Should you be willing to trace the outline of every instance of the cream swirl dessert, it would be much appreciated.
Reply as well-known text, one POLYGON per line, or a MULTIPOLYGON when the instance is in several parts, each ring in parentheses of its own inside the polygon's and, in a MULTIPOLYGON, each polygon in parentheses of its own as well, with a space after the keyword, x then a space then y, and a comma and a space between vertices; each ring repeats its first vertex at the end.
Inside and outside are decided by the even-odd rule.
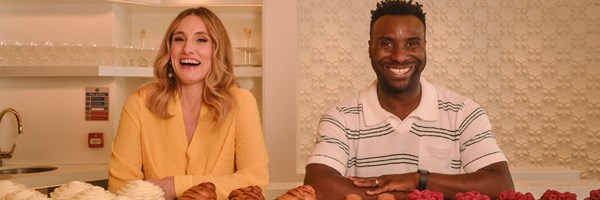
POLYGON ((50 193, 50 197, 56 200, 69 200, 83 191, 90 188, 94 187, 92 184, 84 182, 78 181, 73 181, 66 184, 64 184, 59 187, 52 192, 50 193))
POLYGON ((84 190, 78 194, 73 197, 72 200, 112 200, 116 197, 115 196, 114 194, 108 191, 104 190, 104 188, 98 186, 94 186, 92 187, 84 190))
POLYGON ((133 199, 127 196, 118 196, 118 195, 112 200, 133 200, 133 199))
POLYGON ((134 180, 136 181, 131 181, 125 186, 120 189, 117 193, 118 196, 126 196, 134 200, 164 200, 164 191, 158 186, 146 181, 140 180, 134 180))
POLYGON ((45 195, 38 191, 33 189, 26 188, 24 189, 16 190, 9 193, 4 197, 1 199, 6 200, 49 200, 49 198, 45 195))
POLYGON ((0 199, 4 199, 5 196, 10 193, 16 191, 26 189, 28 188, 24 185, 16 183, 6 180, 0 180, 0 199))

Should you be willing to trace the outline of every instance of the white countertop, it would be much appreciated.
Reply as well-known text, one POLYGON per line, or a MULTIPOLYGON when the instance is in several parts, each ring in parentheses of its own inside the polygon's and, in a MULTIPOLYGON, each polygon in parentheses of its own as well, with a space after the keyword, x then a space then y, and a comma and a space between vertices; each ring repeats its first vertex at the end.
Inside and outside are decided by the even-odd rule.
POLYGON ((0 169, 7 169, 25 167, 30 167, 51 166, 58 167, 58 169, 45 172, 22 174, 0 174, 0 180, 8 180, 17 183, 23 184, 31 188, 42 188, 56 186, 73 181, 81 181, 86 182, 90 181, 105 180, 108 178, 108 169, 106 164, 96 165, 62 165, 58 164, 44 165, 34 164, 36 165, 12 165, 4 164, 0 169))

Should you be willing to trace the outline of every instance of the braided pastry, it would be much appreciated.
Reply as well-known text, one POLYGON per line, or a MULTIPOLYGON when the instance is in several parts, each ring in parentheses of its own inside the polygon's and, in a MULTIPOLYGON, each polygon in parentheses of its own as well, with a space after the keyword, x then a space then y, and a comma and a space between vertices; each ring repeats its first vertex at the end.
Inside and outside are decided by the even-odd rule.
POLYGON ((289 190, 284 194, 276 198, 276 200, 317 200, 316 194, 314 189, 309 185, 302 185, 295 188, 289 190))
POLYGON ((216 189, 214 184, 210 182, 204 182, 192 187, 185 191, 179 199, 180 200, 216 200, 216 194, 215 189, 216 189))
POLYGON ((231 191, 231 192, 228 197, 229 200, 265 200, 265 199, 262 193, 262 189, 260 187, 256 186, 247 186, 249 187, 239 188, 238 189, 231 191))

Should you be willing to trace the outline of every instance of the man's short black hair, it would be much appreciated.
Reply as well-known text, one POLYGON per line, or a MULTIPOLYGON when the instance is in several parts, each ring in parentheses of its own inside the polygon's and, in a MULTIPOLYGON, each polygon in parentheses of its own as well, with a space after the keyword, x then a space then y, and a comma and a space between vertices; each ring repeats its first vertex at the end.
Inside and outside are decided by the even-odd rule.
POLYGON ((423 5, 417 2, 413 2, 412 0, 384 0, 376 4, 377 8, 371 11, 370 32, 371 36, 374 23, 381 17, 385 15, 412 15, 416 17, 423 23, 424 27, 426 27, 425 18, 426 12, 425 14, 422 8, 423 5))

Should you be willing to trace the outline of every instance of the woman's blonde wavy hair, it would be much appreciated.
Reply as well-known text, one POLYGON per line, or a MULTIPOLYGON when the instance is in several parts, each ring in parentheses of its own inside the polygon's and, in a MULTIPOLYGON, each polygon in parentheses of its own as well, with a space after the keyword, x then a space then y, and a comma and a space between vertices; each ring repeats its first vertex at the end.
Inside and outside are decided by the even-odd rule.
POLYGON ((206 8, 202 7, 190 8, 183 11, 172 21, 167 30, 154 62, 154 81, 143 86, 139 91, 147 89, 148 93, 146 101, 146 106, 153 114, 164 119, 167 119, 173 116, 168 110, 167 106, 169 101, 173 99, 176 93, 180 83, 179 79, 175 75, 170 62, 170 50, 173 33, 182 20, 186 17, 192 15, 198 16, 203 20, 211 39, 213 47, 213 51, 211 69, 204 80, 203 100, 211 111, 216 112, 215 119, 218 123, 224 119, 235 103, 229 89, 233 87, 239 87, 233 71, 233 62, 231 42, 224 26, 220 20, 213 12, 206 8), (172 79, 167 75, 173 73, 172 79))

